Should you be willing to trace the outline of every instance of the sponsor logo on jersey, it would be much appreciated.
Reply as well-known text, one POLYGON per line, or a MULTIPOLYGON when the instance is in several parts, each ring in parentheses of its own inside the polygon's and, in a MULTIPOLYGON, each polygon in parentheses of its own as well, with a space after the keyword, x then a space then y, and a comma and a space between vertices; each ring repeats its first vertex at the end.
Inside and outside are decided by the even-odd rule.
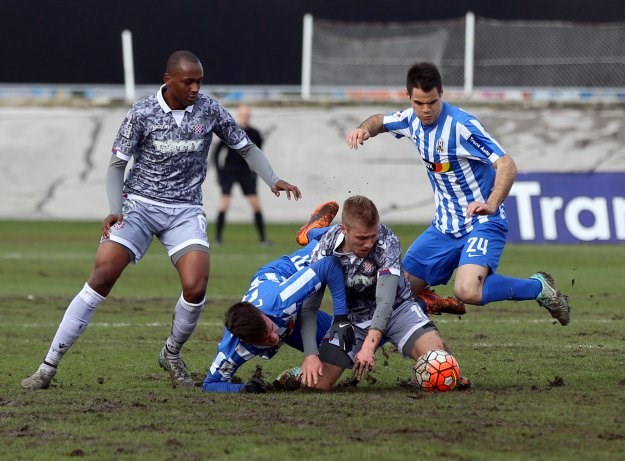
POLYGON ((451 168, 451 164, 448 162, 439 162, 441 163, 425 161, 424 159, 424 163, 428 171, 435 173, 444 173, 448 172, 451 168))
POLYGON ((493 151, 486 146, 477 139, 472 135, 467 139, 467 140, 471 145, 487 157, 493 154, 493 151))
POLYGON ((204 140, 167 140, 165 141, 154 141, 155 150, 161 153, 181 153, 194 152, 201 151, 204 146, 204 140))
POLYGON ((153 124, 148 126, 148 131, 150 132, 162 130, 168 130, 171 128, 171 124, 168 124, 165 123, 161 124, 153 124))
POLYGON ((121 136, 125 138, 130 138, 132 133, 133 124, 130 119, 126 119, 126 120, 122 127, 120 131, 121 136))

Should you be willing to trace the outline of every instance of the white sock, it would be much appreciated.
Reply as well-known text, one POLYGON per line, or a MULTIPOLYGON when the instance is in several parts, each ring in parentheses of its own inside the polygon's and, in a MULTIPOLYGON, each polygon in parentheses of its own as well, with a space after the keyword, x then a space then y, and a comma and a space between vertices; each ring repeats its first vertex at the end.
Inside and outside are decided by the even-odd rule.
POLYGON ((67 309, 54 337, 50 348, 44 360, 44 364, 56 367, 65 353, 84 331, 89 323, 98 304, 102 302, 106 298, 95 292, 86 282, 84 287, 74 298, 70 303, 67 309))
POLYGON ((198 322, 203 307, 205 303, 205 298, 200 303, 196 304, 189 303, 183 299, 183 296, 181 295, 175 307, 170 336, 167 338, 166 345, 169 352, 173 354, 179 354, 183 345, 189 338, 193 332, 198 322))

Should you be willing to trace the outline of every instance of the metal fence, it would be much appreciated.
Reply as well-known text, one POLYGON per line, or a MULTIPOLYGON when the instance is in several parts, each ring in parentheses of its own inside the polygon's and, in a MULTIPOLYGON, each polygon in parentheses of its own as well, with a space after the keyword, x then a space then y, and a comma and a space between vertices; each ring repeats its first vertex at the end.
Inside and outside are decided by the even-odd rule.
POLYGON ((497 97, 507 93, 512 98, 534 97, 541 98, 595 99, 601 97, 625 101, 625 23, 576 23, 545 21, 501 21, 478 17, 469 12, 466 17, 448 21, 397 23, 347 23, 305 18, 303 59, 310 63, 303 62, 302 93, 304 97, 329 87, 354 88, 404 88, 406 71, 412 63, 424 60, 434 62, 440 67, 446 87, 460 88, 465 98, 489 95, 497 97))

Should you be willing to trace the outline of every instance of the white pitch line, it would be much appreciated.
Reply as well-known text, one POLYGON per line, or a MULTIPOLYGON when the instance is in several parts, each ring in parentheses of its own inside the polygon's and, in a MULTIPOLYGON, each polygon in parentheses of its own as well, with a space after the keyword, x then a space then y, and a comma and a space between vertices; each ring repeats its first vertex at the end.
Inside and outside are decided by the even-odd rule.
MULTIPOLYGON (((172 323, 147 322, 149 323, 110 322, 91 322, 88 327, 105 328, 116 328, 139 327, 170 327, 172 323)), ((58 326, 58 323, 36 323, 14 324, 3 323, 4 326, 15 328, 49 328, 58 326)), ((197 326, 218 326, 223 327, 224 323, 214 322, 199 322, 197 326)))

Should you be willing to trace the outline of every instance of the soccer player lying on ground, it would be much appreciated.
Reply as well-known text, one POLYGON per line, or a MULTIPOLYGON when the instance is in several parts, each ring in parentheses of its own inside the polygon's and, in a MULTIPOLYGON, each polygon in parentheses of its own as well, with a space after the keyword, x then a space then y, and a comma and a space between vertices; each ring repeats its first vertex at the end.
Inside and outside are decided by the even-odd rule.
MULTIPOLYGON (((321 238, 312 255, 312 265, 329 257, 338 258, 344 271, 349 311, 348 319, 335 316, 334 323, 335 327, 326 334, 319 347, 317 320, 323 289, 305 302, 301 314, 301 329, 305 357, 301 367, 302 385, 322 390, 331 390, 345 369, 353 367, 358 380, 375 367, 375 352, 383 341, 389 341, 397 347, 404 357, 415 360, 430 350, 447 350, 446 346, 437 329, 428 317, 423 300, 412 298, 410 285, 404 274, 401 263, 402 252, 398 238, 390 228, 380 222, 377 208, 371 200, 363 196, 352 196, 343 203, 342 224, 332 226, 321 238), (353 329, 355 339, 353 343, 349 339, 353 335, 346 332, 353 329)), ((301 232, 307 232, 306 226, 301 232)))
MULTIPOLYGON (((237 369, 247 361, 257 356, 270 360, 284 343, 303 352, 300 330, 299 314, 304 300, 323 286, 327 285, 332 293, 334 313, 338 316, 347 314, 345 282, 340 263, 337 258, 326 258, 310 265, 311 253, 318 243, 313 239, 307 246, 287 256, 282 257, 263 266, 253 277, 249 288, 242 301, 231 306, 226 314, 224 334, 203 384, 203 392, 265 392, 265 385, 262 379, 252 378, 246 385, 229 382, 237 369)), ((321 311, 317 319, 318 342, 322 339, 324 333, 335 328, 331 315, 321 311)), ((320 227, 328 226, 338 211, 338 205, 318 217, 320 227)))

